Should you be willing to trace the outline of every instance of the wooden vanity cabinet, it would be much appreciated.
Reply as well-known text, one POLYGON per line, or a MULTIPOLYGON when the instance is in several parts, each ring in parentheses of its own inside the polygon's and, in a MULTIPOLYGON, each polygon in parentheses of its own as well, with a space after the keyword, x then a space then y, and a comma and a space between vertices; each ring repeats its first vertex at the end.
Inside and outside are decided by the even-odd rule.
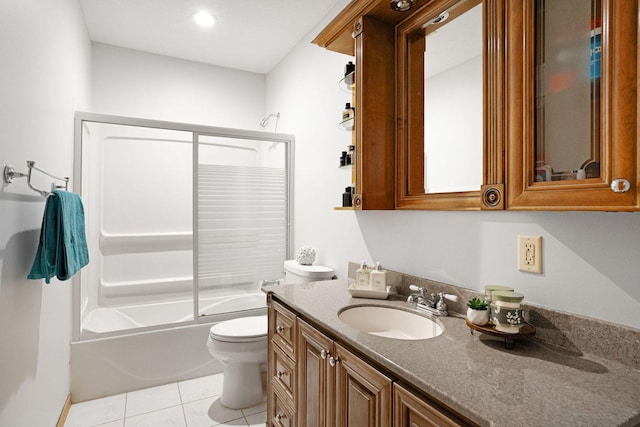
POLYGON ((298 406, 297 411, 300 426, 373 427, 391 426, 391 379, 381 373, 360 358, 307 323, 298 318, 298 406))
POLYGON ((465 425, 459 421, 447 415, 432 404, 419 397, 398 383, 394 383, 393 391, 394 407, 394 427, 455 427, 465 425))
POLYGON ((321 331, 276 301, 269 298, 269 348, 267 398, 268 426, 330 427, 382 427, 463 426, 472 424, 462 421, 445 408, 441 408, 397 383, 388 375, 341 343, 321 331), (296 332, 294 337, 289 332, 296 332))
POLYGON ((296 356, 296 341, 297 329, 296 315, 285 307, 274 301, 270 301, 268 313, 268 354, 267 377, 267 425, 275 427, 294 427, 298 425, 296 415, 297 379, 296 356))

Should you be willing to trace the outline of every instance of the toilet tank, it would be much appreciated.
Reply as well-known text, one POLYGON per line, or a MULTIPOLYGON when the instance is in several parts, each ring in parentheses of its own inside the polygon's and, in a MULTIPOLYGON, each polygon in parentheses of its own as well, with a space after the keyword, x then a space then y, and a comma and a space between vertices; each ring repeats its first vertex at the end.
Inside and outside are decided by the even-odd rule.
POLYGON ((317 265, 301 265, 295 260, 287 260, 284 262, 285 278, 285 283, 299 283, 326 280, 331 280, 334 276, 334 270, 328 267, 317 265))

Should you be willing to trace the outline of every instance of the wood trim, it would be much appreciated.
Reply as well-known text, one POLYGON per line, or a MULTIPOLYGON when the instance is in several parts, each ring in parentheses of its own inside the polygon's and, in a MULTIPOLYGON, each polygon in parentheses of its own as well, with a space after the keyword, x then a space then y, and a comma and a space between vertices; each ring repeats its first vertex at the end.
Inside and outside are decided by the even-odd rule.
POLYGON ((505 79, 505 55, 504 0, 485 0, 483 10, 483 26, 485 34, 485 40, 483 46, 484 87, 483 96, 483 141, 484 145, 483 156, 484 168, 481 209, 487 209, 500 210, 504 209, 505 153, 504 133, 505 121, 504 85, 505 79), (499 202, 491 202, 494 196, 499 198, 499 202))
POLYGON ((363 16, 354 24, 357 28, 355 41, 356 83, 356 107, 355 122, 356 144, 356 184, 354 205, 355 209, 393 209, 395 204, 394 190, 395 174, 395 130, 394 113, 395 93, 394 88, 395 71, 393 62, 394 54, 394 27, 388 23, 382 22, 368 16, 363 16))
POLYGON ((382 22, 388 23, 393 26, 399 22, 405 19, 412 13, 433 0, 414 0, 411 10, 406 12, 399 12, 391 9, 389 0, 352 0, 314 39, 312 43, 324 48, 351 56, 355 56, 352 35, 353 27, 357 20, 364 16, 368 16, 382 22))
POLYGON ((56 427, 64 427, 64 425, 68 416, 72 402, 72 397, 70 393, 69 393, 66 399, 61 413, 57 422, 56 427))

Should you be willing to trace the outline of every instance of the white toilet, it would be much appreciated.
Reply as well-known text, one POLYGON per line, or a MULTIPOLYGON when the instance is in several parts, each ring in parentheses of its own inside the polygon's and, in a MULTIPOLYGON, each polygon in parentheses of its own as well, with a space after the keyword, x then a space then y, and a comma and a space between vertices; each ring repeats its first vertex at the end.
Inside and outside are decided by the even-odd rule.
POLYGON ((210 332, 207 342, 208 351, 224 365, 223 382, 223 389, 221 397, 221 402, 224 406, 235 409, 247 408, 261 403, 264 398, 260 369, 260 365, 267 362, 267 315, 238 318, 218 323, 210 328, 210 332))
MULTIPOLYGON (((217 323, 210 328, 210 332, 207 342, 208 351, 224 365, 223 382, 223 389, 221 399, 222 405, 234 409, 240 409, 254 406, 263 402, 265 397, 264 390, 262 385, 261 366, 267 362, 267 345, 268 323, 266 314, 261 316, 243 317, 217 323)), ((331 279, 335 273, 332 269, 321 266, 301 266, 295 260, 285 261, 285 283, 297 283, 331 279)))
POLYGON ((334 270, 328 267, 317 265, 301 265, 295 260, 288 260, 284 262, 285 278, 285 283, 300 283, 333 279, 334 274, 334 270))

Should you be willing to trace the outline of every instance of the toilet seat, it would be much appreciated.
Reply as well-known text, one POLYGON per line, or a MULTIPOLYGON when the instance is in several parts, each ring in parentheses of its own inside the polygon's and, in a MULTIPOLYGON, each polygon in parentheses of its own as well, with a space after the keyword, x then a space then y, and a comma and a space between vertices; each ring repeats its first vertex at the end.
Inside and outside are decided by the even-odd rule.
POLYGON ((210 328, 210 337, 214 340, 228 342, 256 342, 266 340, 267 336, 267 330, 268 326, 267 315, 258 316, 239 318, 221 322, 215 325, 210 328))

